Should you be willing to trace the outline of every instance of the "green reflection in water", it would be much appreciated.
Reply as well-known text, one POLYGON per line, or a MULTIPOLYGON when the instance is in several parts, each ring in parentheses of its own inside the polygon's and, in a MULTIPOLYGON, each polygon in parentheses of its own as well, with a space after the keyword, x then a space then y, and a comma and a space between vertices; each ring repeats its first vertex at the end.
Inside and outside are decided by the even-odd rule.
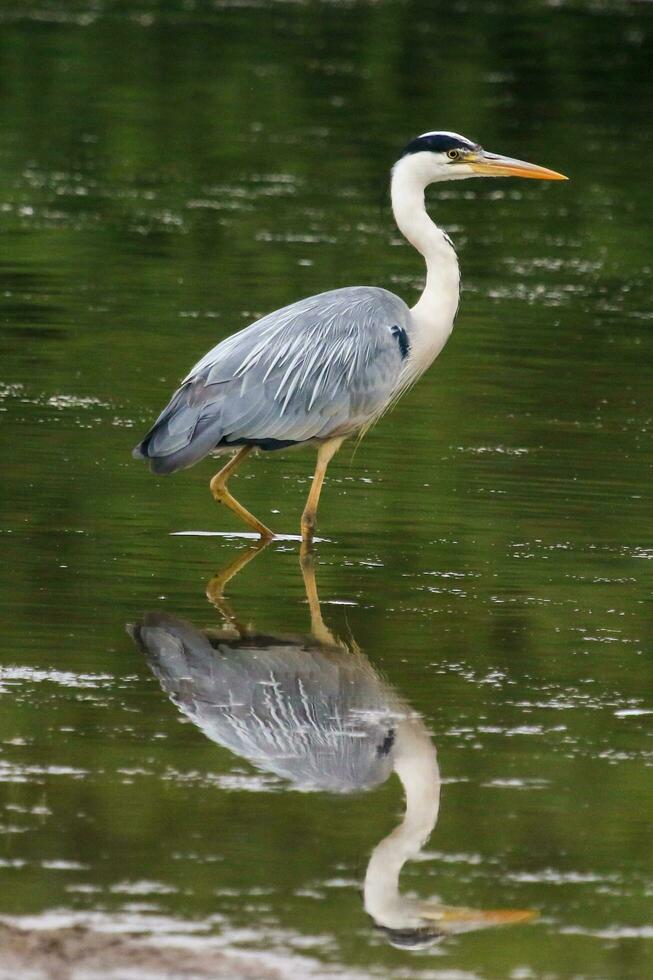
MULTIPOLYGON (((474 7, 400 2, 294 5, 86 4, 54 1, 1 10, 0 169, 3 235, 2 418, 4 583, 0 598, 4 642, 0 728, 2 913, 37 913, 56 908, 182 918, 220 929, 217 912, 244 929, 245 945, 275 930, 281 949, 301 948, 346 970, 465 970, 479 976, 649 976, 653 971, 650 933, 651 689, 650 555, 651 398, 650 66, 653 13, 647 5, 502 3, 474 7), (431 207, 459 250, 464 290, 457 328, 436 367, 359 448, 335 459, 321 508, 320 583, 326 618, 335 633, 355 636, 372 663, 423 718, 444 760, 443 808, 428 860, 406 865, 401 887, 463 906, 539 908, 542 917, 533 926, 474 934, 425 955, 395 950, 370 931, 357 891, 369 852, 396 824, 401 792, 395 780, 359 797, 279 793, 251 782, 256 772, 179 723, 122 629, 156 604, 203 627, 216 626, 202 596, 205 578, 233 554, 234 541, 172 536, 171 531, 230 529, 207 495, 209 464, 167 481, 155 481, 129 458, 131 444, 186 368, 210 346, 256 315, 325 288, 359 282, 387 286, 411 302, 420 286, 420 260, 396 238, 386 200, 386 172, 405 139, 433 126, 460 130, 494 148, 561 169, 572 177, 563 197, 543 186, 464 184, 431 194, 431 207)), ((236 584, 239 617, 273 633, 305 630, 306 611, 292 543, 262 554, 236 584)), ((281 530, 295 531, 313 463, 308 455, 259 459, 237 482, 247 506, 281 530)))

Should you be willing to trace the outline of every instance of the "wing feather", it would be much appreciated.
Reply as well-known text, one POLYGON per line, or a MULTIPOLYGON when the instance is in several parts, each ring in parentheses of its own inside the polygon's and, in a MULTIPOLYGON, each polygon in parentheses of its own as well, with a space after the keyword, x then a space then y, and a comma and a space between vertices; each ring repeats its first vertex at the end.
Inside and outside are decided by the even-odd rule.
POLYGON ((368 425, 382 413, 402 379, 405 355, 396 340, 397 327, 410 335, 411 319, 407 306, 394 294, 375 287, 352 287, 319 294, 270 314, 216 345, 195 365, 134 454, 151 459, 156 471, 169 472, 191 465, 219 445, 251 443, 271 448, 270 441, 286 444, 351 433, 368 425))

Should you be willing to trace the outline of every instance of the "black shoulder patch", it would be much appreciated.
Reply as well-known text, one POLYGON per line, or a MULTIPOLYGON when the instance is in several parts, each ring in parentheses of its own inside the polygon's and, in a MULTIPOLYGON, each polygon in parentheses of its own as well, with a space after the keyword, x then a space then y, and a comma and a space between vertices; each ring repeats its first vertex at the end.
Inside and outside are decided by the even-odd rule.
POLYGON ((410 351, 410 344, 406 330, 406 329, 395 324, 391 329, 391 333, 396 340, 398 344, 402 360, 406 358, 410 351))
POLYGON ((380 757, 387 756, 393 747, 395 740, 395 729, 390 729, 386 735, 382 743, 377 748, 377 755, 380 757))

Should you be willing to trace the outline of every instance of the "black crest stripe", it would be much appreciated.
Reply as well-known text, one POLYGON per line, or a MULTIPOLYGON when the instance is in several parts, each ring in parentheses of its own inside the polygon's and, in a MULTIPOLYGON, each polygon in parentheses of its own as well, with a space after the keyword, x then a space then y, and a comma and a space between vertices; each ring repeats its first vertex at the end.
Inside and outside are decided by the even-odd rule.
POLYGON ((403 150, 401 156, 412 154, 425 151, 428 152, 445 153, 452 149, 460 149, 470 151, 478 150, 479 146, 473 142, 462 137, 440 132, 434 132, 416 138, 409 143, 403 150))

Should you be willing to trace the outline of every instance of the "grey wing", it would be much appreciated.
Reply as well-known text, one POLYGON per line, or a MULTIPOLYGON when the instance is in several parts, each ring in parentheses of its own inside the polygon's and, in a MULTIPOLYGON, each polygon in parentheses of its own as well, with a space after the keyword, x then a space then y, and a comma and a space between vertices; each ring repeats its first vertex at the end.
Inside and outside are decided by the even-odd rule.
POLYGON ((150 460, 154 472, 168 473, 191 465, 219 446, 254 445, 264 449, 276 449, 306 441, 350 434, 368 423, 383 411, 399 384, 410 345, 410 313, 401 299, 388 291, 373 287, 351 287, 316 295, 268 315, 217 345, 197 363, 133 454, 150 460))

